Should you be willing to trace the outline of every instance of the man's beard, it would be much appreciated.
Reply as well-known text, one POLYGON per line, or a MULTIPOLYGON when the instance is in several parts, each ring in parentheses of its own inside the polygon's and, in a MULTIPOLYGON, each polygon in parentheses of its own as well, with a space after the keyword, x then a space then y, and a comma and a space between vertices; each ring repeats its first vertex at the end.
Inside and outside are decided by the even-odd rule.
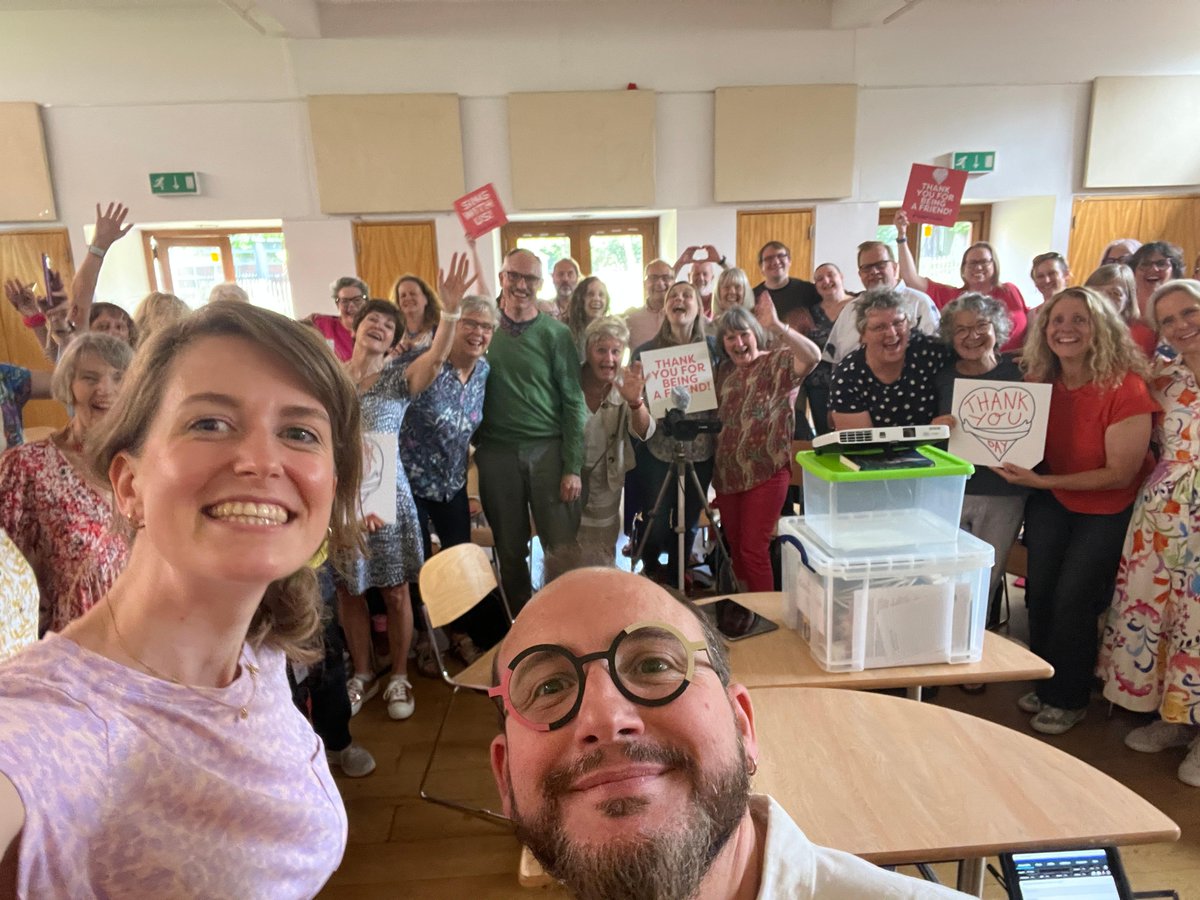
MULTIPOLYGON (((707 778, 692 757, 680 750, 647 743, 628 744, 619 752, 631 762, 662 762, 686 777, 691 787, 689 801, 676 817, 683 829, 660 830, 610 842, 575 843, 566 835, 561 819, 560 800, 577 778, 603 765, 604 751, 597 751, 548 774, 543 785, 544 810, 533 818, 521 816, 510 788, 510 802, 516 834, 551 875, 563 882, 579 900, 683 900, 695 896, 710 866, 747 811, 750 785, 744 750, 739 739, 737 757, 731 765, 707 778)), ((641 812, 649 802, 644 797, 632 796, 607 800, 598 807, 608 818, 618 819, 641 812)))

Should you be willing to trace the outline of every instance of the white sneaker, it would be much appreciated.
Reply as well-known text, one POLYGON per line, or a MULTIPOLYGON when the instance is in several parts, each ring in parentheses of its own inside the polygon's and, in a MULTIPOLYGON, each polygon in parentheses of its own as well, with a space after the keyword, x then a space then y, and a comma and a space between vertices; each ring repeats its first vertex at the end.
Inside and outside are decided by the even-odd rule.
POLYGON ((415 709, 412 686, 406 676, 393 676, 389 681, 384 691, 383 697, 388 706, 388 715, 394 720, 403 720, 412 716, 415 709))
POLYGON ((1139 752, 1156 753, 1169 748, 1189 745, 1197 735, 1196 729, 1190 725, 1171 723, 1158 719, 1148 725, 1134 729, 1125 736, 1124 742, 1127 747, 1139 752))
POLYGON ((1030 721, 1031 728, 1040 733, 1050 735, 1061 735, 1070 730, 1086 716, 1086 708, 1073 710, 1044 705, 1041 710, 1030 721))
POLYGON ((376 767, 376 763, 372 755, 362 746, 353 742, 341 751, 326 751, 326 757, 329 765, 339 767, 345 776, 353 778, 364 777, 374 771, 376 767))
POLYGON ((1017 702, 1018 707, 1024 712, 1034 714, 1038 713, 1042 710, 1043 706, 1035 690, 1021 696, 1017 702))
POLYGON ((351 717, 357 715, 365 701, 375 695, 379 690, 379 684, 378 679, 372 678, 368 680, 359 675, 354 675, 347 682, 347 691, 351 709, 351 717))
POLYGON ((1177 773, 1178 779, 1189 786, 1200 787, 1200 737, 1193 741, 1186 757, 1179 767, 1177 773))

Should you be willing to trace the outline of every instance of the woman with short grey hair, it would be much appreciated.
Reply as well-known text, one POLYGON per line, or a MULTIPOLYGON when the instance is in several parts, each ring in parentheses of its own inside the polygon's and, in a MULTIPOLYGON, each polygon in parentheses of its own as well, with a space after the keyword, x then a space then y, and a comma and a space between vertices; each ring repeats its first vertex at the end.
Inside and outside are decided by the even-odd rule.
POLYGON ((590 322, 584 333, 584 361, 581 368, 581 382, 588 413, 584 431, 584 459, 582 471, 582 509, 578 540, 581 545, 601 551, 610 561, 614 559, 617 536, 621 526, 620 501, 626 473, 636 466, 631 437, 645 442, 654 431, 655 425, 643 398, 644 380, 640 361, 622 370, 621 360, 629 339, 629 330, 620 318, 603 317, 590 322))
POLYGON ((112 502, 108 485, 99 485, 85 474, 88 470, 83 454, 84 440, 116 399, 121 381, 134 355, 128 344, 104 333, 86 332, 77 336, 66 348, 51 379, 51 396, 68 407, 72 417, 66 426, 45 439, 15 447, 0 456, 0 525, 34 567, 41 594, 42 616, 40 631, 59 631, 101 599, 125 565, 128 549, 125 539, 112 529, 112 502))

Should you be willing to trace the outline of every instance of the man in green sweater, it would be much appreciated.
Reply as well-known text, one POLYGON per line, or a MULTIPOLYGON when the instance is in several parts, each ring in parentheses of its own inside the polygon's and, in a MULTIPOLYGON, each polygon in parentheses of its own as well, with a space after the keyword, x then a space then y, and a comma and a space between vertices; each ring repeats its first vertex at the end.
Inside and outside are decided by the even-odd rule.
POLYGON ((543 278, 541 260, 529 250, 516 249, 506 255, 500 273, 501 290, 499 300, 501 321, 487 354, 490 371, 475 458, 479 471, 481 502, 494 534, 504 592, 514 614, 527 602, 533 591, 526 557, 531 513, 542 547, 549 552, 575 543, 580 519, 581 470, 583 461, 583 430, 586 417, 577 351, 568 327, 537 310, 536 297, 543 278))

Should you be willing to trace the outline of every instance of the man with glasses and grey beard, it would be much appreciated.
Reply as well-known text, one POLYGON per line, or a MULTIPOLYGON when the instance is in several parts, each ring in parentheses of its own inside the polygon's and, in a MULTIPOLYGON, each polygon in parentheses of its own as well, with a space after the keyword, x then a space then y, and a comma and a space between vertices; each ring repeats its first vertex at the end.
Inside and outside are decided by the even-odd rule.
POLYGON ((555 579, 525 608, 498 649, 492 695, 502 705, 503 731, 491 743, 491 763, 505 811, 513 820, 518 838, 579 900, 711 900, 829 898, 948 898, 965 896, 944 887, 882 870, 854 856, 812 844, 772 797, 749 792, 760 751, 748 689, 732 682, 724 647, 704 616, 647 579, 610 569, 584 568, 555 579))
MULTIPOLYGON (((925 293, 908 287, 899 280, 898 267, 890 245, 876 240, 862 242, 857 249, 857 267, 864 289, 883 288, 894 290, 902 299, 902 308, 912 329, 930 336, 937 335, 940 323, 940 314, 931 298, 925 293)), ((860 345, 861 337, 855 324, 856 310, 864 295, 861 295, 845 307, 835 322, 823 351, 823 362, 835 367, 851 352, 860 345)))
POLYGON ((494 536, 504 594, 514 613, 525 604, 532 592, 527 556, 531 514, 541 543, 546 552, 574 545, 580 520, 581 473, 583 462, 583 431, 586 415, 576 345, 567 326, 538 311, 536 300, 542 281, 542 260, 529 250, 514 249, 505 256, 500 273, 500 323, 487 354, 490 370, 475 457, 480 479, 480 498, 494 536))

